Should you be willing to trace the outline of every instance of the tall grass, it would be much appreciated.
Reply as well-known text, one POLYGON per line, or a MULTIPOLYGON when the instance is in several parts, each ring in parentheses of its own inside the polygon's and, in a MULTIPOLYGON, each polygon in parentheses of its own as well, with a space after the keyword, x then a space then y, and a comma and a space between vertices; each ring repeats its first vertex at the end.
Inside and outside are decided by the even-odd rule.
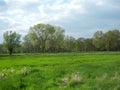
POLYGON ((60 53, 58 54, 30 54, 7 56, 9 55, 1 55, 0 58, 0 90, 120 90, 120 53, 60 53))

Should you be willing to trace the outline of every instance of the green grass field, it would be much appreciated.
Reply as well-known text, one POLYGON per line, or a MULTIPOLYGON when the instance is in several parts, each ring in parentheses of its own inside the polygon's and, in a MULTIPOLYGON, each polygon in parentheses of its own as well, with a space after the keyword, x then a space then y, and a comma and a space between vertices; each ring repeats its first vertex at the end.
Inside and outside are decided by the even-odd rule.
POLYGON ((62 53, 60 54, 35 54, 15 55, 11 56, 5 55, 0 55, 0 90, 120 90, 120 53, 62 53))

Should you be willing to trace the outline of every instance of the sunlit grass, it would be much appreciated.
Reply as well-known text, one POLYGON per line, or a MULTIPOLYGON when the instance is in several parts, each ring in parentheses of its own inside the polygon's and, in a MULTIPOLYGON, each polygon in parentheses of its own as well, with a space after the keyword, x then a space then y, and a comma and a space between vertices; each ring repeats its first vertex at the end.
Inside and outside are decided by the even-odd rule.
POLYGON ((49 54, 25 54, 9 56, 10 55, 1 55, 0 58, 0 89, 3 90, 119 90, 120 88, 119 84, 120 82, 120 53, 107 53, 103 52, 105 53, 69 53, 49 54))

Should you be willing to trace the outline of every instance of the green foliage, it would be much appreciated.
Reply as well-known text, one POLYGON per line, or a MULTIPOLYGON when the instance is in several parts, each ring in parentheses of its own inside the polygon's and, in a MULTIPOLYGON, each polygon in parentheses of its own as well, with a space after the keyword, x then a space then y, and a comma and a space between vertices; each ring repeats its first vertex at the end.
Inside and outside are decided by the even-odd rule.
POLYGON ((12 54, 13 52, 18 53, 50 53, 67 52, 83 52, 100 51, 120 51, 120 31, 115 29, 116 30, 110 30, 106 32, 98 31, 95 32, 92 38, 85 38, 79 37, 81 38, 75 38, 71 36, 65 35, 65 31, 62 27, 50 25, 51 24, 47 24, 39 23, 41 24, 37 24, 29 28, 28 34, 24 36, 23 41, 24 42, 20 43, 20 35, 15 32, 9 31, 5 32, 4 35, 4 43, 2 44, 0 44, 0 54, 3 54, 7 52, 8 50, 9 54, 12 54), (17 47, 20 46, 19 48, 17 47), (5 47, 7 48, 2 48, 5 47))
POLYGON ((20 44, 20 38, 21 36, 15 32, 10 31, 6 31, 3 36, 4 36, 4 44, 10 55, 12 54, 16 47, 18 47, 20 44))
POLYGON ((120 49, 120 31, 118 30, 111 30, 109 31, 105 33, 104 33, 101 31, 99 31, 95 32, 93 40, 93 43, 95 47, 97 50, 98 51, 104 51, 102 50, 107 51, 119 51, 120 49))
POLYGON ((47 52, 45 51, 50 52, 55 52, 53 51, 61 49, 62 43, 60 42, 63 42, 64 36, 64 30, 60 27, 56 27, 49 24, 38 24, 36 25, 32 26, 34 27, 30 27, 29 32, 29 33, 25 36, 23 44, 23 47, 26 48, 31 52, 47 52))
POLYGON ((64 35, 64 31, 61 27, 57 27, 47 24, 38 24, 30 28, 29 33, 25 36, 23 44, 25 52, 33 53, 33 52, 37 53, 44 52, 80 52, 97 51, 120 51, 120 31, 118 30, 111 30, 105 33, 104 33, 101 31, 96 31, 93 36, 93 38, 79 38, 77 39, 71 36, 66 36, 64 35))

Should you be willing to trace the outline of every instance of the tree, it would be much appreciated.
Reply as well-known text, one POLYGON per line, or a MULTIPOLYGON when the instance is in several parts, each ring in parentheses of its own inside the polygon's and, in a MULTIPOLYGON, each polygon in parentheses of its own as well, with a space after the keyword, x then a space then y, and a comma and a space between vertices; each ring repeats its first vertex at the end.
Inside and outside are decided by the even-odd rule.
POLYGON ((76 41, 76 51, 83 52, 81 51, 85 51, 85 38, 78 38, 76 41))
POLYGON ((64 42, 64 47, 67 52, 70 52, 75 51, 76 47, 76 39, 74 37, 70 36, 66 36, 64 42))
POLYGON ((38 24, 36 25, 32 26, 34 27, 30 27, 28 34, 25 36, 23 44, 24 46, 28 46, 24 44, 30 43, 28 44, 33 46, 32 48, 34 49, 31 51, 35 50, 35 52, 55 52, 61 50, 62 46, 63 43, 62 43, 64 39, 64 29, 61 29, 63 28, 57 26, 53 26, 49 24, 38 24))
POLYGON ((3 49, 3 44, 0 44, 0 54, 3 54, 4 50, 3 49))
POLYGON ((21 35, 16 33, 17 32, 10 31, 6 31, 3 36, 4 38, 4 44, 10 55, 12 55, 13 52, 15 48, 17 48, 20 44, 20 39, 21 35))
POLYGON ((64 39, 64 35, 65 37, 64 33, 64 29, 58 26, 56 26, 54 28, 55 30, 54 34, 50 37, 49 38, 49 48, 50 52, 58 52, 63 51, 64 45, 63 47, 64 39))
POLYGON ((103 36, 105 34, 101 31, 96 31, 93 36, 93 44, 95 47, 97 51, 102 51, 103 49, 103 36))
POLYGON ((85 46, 85 51, 94 51, 95 49, 95 47, 92 42, 94 40, 90 38, 89 38, 85 40, 85 44, 84 48, 85 46))
POLYGON ((37 49, 35 49, 35 47, 38 48, 36 47, 38 46, 33 45, 31 39, 30 41, 29 35, 27 35, 23 38, 24 42, 22 44, 22 51, 25 53, 30 53, 37 52, 37 49))
POLYGON ((48 24, 36 24, 38 25, 34 25, 33 27, 30 27, 29 33, 28 33, 32 42, 33 45, 37 45, 38 44, 39 45, 39 49, 42 49, 42 52, 45 52, 47 48, 47 46, 46 46, 48 38, 52 35, 55 31, 53 26, 48 24))
POLYGON ((110 51, 118 51, 120 48, 120 34, 119 30, 109 30, 109 31, 105 33, 103 39, 104 37, 104 42, 105 50, 110 51))

